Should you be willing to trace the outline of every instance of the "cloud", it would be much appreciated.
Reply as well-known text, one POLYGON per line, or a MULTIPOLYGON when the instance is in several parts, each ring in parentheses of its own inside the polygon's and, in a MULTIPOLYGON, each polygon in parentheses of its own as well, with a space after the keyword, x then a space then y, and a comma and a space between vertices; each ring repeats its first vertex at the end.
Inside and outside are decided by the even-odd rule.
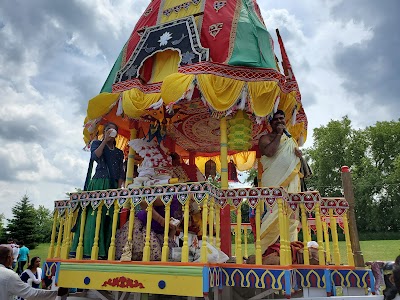
POLYGON ((128 38, 137 19, 148 4, 147 0, 136 1, 134 6, 130 0, 113 1, 77 0, 64 2, 48 0, 41 0, 33 2, 4 2, 0 7, 0 87, 2 94, 0 109, 0 142, 2 146, 0 153, 0 205, 8 218, 11 212, 10 205, 27 193, 35 204, 45 204, 52 208, 52 201, 77 187, 82 187, 86 174, 90 154, 83 151, 82 126, 88 100, 98 93, 122 47, 128 38))
POLYGON ((350 22, 371 28, 373 35, 369 40, 346 47, 339 48, 335 56, 335 65, 340 73, 344 78, 343 87, 350 93, 360 97, 356 106, 363 111, 379 108, 384 108, 385 113, 390 117, 394 119, 399 117, 400 103, 397 93, 395 92, 400 84, 400 78, 397 73, 400 67, 400 59, 398 52, 400 45, 399 35, 397 31, 400 26, 400 21, 398 17, 398 11, 400 11, 400 2, 395 0, 391 0, 379 2, 375 1, 364 1, 356 0, 354 1, 344 1, 333 8, 332 15, 336 18, 340 19, 346 22, 350 22))

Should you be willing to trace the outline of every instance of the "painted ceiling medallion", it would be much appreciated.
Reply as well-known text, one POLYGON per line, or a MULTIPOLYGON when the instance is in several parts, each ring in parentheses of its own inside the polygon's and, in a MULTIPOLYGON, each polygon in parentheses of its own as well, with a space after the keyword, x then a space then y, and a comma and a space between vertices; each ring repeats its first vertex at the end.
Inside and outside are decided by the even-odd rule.
POLYGON ((215 38, 221 30, 223 26, 223 23, 217 23, 210 25, 209 30, 210 35, 215 38))
POLYGON ((170 32, 166 32, 161 35, 159 40, 157 41, 160 43, 160 47, 163 46, 167 45, 169 40, 172 38, 172 34, 170 32))
POLYGON ((214 5, 213 5, 216 12, 220 12, 218 11, 225 6, 226 6, 227 2, 226 4, 226 1, 214 1, 214 5))

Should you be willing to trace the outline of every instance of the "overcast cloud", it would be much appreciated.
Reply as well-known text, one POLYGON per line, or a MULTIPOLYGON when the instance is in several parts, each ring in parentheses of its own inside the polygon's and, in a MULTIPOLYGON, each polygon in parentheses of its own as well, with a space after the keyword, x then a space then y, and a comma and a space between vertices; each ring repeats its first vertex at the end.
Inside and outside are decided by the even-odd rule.
MULTIPOLYGON (((0 211, 11 217, 11 205, 27 193, 36 206, 42 204, 51 209, 55 199, 63 198, 65 193, 83 185, 88 162, 88 154, 83 151, 82 125, 88 100, 98 93, 123 45, 129 36, 138 18, 150 0, 131 1, 125 0, 82 0, 66 1, 58 0, 14 1, 0 0, 0 88, 1 92, 0 123, 0 211)), ((266 24, 273 36, 275 28, 279 28, 291 60, 301 90, 306 111, 309 118, 309 140, 305 146, 311 146, 312 129, 348 114, 356 127, 364 127, 381 120, 399 119, 400 106, 396 88, 400 85, 398 73, 400 59, 397 53, 400 46, 398 30, 400 21, 397 15, 400 10, 400 3, 395 0, 368 0, 336 1, 305 0, 300 2, 289 0, 280 1, 258 0, 266 24)))

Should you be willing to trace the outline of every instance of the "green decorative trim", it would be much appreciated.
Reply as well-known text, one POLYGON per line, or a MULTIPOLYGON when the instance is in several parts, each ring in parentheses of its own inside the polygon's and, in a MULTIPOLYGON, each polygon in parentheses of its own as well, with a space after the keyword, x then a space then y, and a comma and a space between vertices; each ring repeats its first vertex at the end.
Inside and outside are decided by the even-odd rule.
POLYGON ((132 273, 136 274, 140 273, 143 274, 162 275, 185 276, 202 277, 203 266, 196 267, 186 266, 165 266, 147 265, 117 264, 103 264, 71 263, 61 262, 60 269, 64 271, 83 271, 94 272, 117 273, 132 273))
POLYGON ((128 153, 128 158, 135 158, 135 155, 129 154, 128 153))
POLYGON ((221 168, 221 172, 228 172, 228 168, 221 168))
POLYGON ((220 146, 222 147, 226 147, 229 145, 226 143, 220 143, 220 146))

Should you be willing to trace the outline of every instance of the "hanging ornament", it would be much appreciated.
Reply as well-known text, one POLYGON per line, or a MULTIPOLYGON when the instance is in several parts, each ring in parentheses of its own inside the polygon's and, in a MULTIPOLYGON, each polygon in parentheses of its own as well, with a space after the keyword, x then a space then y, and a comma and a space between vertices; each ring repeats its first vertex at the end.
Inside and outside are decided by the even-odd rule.
POLYGON ((230 150, 245 151, 249 150, 252 146, 252 123, 247 114, 247 113, 240 109, 233 118, 228 121, 229 126, 228 141, 228 146, 230 150))

